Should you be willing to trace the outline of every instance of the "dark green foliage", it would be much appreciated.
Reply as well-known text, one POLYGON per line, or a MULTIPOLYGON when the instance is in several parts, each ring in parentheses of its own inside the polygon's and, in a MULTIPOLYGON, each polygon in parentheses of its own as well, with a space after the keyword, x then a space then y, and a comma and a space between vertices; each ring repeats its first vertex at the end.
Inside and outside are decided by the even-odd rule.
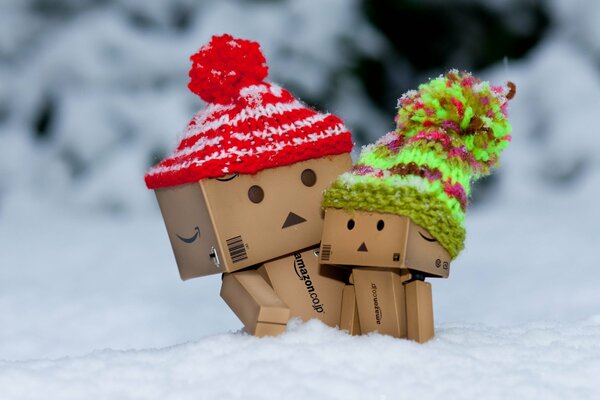
POLYGON ((35 117, 34 117, 32 130, 34 134, 37 139, 47 140, 50 136, 51 132, 52 124, 56 114, 56 106, 54 98, 51 96, 47 96, 42 102, 35 117))
POLYGON ((373 102, 392 112, 395 103, 391 104, 389 100, 416 86, 425 78, 436 76, 451 68, 470 70, 475 72, 504 59, 517 59, 522 57, 542 39, 550 22, 546 9, 538 2, 515 2, 504 8, 494 9, 481 3, 456 1, 442 2, 403 0, 363 0, 364 12, 376 28, 386 37, 394 51, 381 60, 361 60, 358 65, 357 72, 373 102), (399 59, 402 63, 402 76, 398 76, 399 59), (412 71, 407 71, 406 64, 412 71))

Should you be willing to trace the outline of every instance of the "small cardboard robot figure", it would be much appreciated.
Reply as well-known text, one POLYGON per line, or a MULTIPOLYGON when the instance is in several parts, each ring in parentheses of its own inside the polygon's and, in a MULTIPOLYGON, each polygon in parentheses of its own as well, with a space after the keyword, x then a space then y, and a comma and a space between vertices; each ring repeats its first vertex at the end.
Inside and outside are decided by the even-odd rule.
POLYGON ((341 175, 324 194, 325 221, 320 252, 321 263, 352 267, 351 285, 344 289, 342 327, 353 333, 377 331, 397 337, 405 337, 420 342, 428 341, 434 334, 431 285, 424 279, 428 277, 448 278, 450 263, 462 250, 465 237, 464 219, 471 182, 488 174, 497 163, 501 152, 509 143, 511 127, 507 120, 507 102, 514 95, 515 85, 509 82, 506 88, 480 81, 468 73, 460 73, 454 70, 404 95, 399 101, 396 131, 389 133, 374 144, 364 148, 357 163, 350 172, 341 175))
POLYGON ((145 177, 147 187, 155 191, 182 280, 213 274, 223 274, 221 296, 241 320, 249 333, 260 336, 282 333, 290 317, 317 318, 332 326, 339 324, 342 296, 347 276, 318 264, 318 245, 321 237, 323 216, 320 204, 323 190, 340 174, 351 166, 350 152, 352 148, 351 134, 338 117, 320 113, 297 101, 287 90, 266 81, 267 65, 257 43, 225 35, 216 37, 192 56, 189 88, 208 103, 189 123, 184 136, 174 153, 151 169, 145 177))

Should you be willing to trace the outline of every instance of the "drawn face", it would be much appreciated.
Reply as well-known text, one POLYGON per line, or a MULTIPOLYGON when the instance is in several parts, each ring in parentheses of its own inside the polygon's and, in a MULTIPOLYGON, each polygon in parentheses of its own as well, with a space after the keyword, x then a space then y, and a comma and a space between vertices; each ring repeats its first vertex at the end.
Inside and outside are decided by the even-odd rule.
POLYGON ((349 212, 344 210, 326 209, 321 249, 321 261, 325 263, 360 266, 386 267, 401 268, 403 264, 403 257, 409 220, 405 217, 389 214, 375 213, 360 211, 349 212))
POLYGON ((320 254, 321 263, 358 266, 368 266, 386 268, 408 268, 439 276, 448 276, 450 257, 443 247, 424 229, 407 217, 391 214, 360 211, 349 211, 331 208, 326 210, 324 224, 320 254))
POLYGON ((344 154, 301 162, 288 166, 264 170, 254 175, 233 174, 215 179, 207 179, 194 183, 155 190, 182 279, 238 270, 253 265, 261 263, 317 245, 320 240, 323 218, 320 206, 322 191, 340 174, 351 167, 350 154, 344 154))
POLYGON ((447 277, 449 273, 450 261, 451 259, 448 253, 434 237, 426 230, 411 220, 409 226, 409 231, 407 241, 405 260, 406 267, 415 270, 436 276, 447 277))
POLYGON ((155 191, 179 270, 181 278, 185 280, 190 278, 223 272, 217 249, 217 241, 200 185, 195 183, 163 189, 159 189, 155 191))
POLYGON ((224 260, 234 270, 271 260, 318 244, 321 234, 323 220, 320 205, 323 190, 340 174, 349 168, 351 164, 350 156, 346 154, 301 162, 288 166, 264 170, 254 175, 233 175, 222 178, 205 180, 200 182, 216 234, 220 241, 224 260))

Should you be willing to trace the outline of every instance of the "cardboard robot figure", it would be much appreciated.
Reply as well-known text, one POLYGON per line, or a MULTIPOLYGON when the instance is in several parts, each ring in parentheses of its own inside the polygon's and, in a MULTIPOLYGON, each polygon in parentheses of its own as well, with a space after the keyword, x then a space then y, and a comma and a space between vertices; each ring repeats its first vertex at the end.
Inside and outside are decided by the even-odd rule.
POLYGON ((507 120, 507 105, 516 88, 510 81, 506 87, 493 86, 466 73, 453 70, 406 94, 400 99, 396 131, 391 132, 372 145, 365 147, 352 170, 340 176, 324 194, 325 220, 320 253, 321 263, 351 266, 353 287, 347 287, 344 292, 344 327, 353 333, 377 331, 397 337, 405 337, 422 343, 434 336, 431 286, 424 278, 431 277, 448 278, 450 263, 462 250, 465 237, 464 219, 471 182, 487 174, 498 162, 500 153, 509 144, 511 127, 507 120))
POLYGON ((147 186, 155 191, 182 280, 213 274, 223 274, 221 296, 241 320, 249 333, 260 336, 282 333, 290 317, 317 318, 332 326, 338 325, 346 276, 330 269, 322 269, 318 262, 318 247, 322 230, 323 216, 320 204, 323 190, 340 174, 351 166, 351 134, 340 119, 333 115, 319 113, 296 100, 287 90, 266 81, 267 65, 257 43, 224 35, 215 37, 192 57, 189 88, 208 103, 189 123, 184 136, 174 153, 151 169, 145 177, 147 186))

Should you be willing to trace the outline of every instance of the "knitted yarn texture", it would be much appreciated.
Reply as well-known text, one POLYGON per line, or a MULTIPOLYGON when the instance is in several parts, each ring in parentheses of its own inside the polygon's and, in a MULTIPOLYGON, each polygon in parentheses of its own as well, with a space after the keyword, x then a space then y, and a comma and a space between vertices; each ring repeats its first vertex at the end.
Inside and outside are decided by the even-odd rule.
POLYGON ((277 85, 264 81, 269 71, 258 43, 226 35, 213 36, 212 40, 191 57, 192 65, 188 88, 208 103, 206 107, 200 110, 188 124, 181 142, 173 153, 148 171, 145 177, 146 186, 150 189, 174 186, 198 181, 207 178, 216 178, 235 173, 254 174, 264 169, 288 165, 302 161, 350 152, 353 146, 350 132, 339 118, 331 114, 319 113, 297 100, 286 90, 277 85))
POLYGON ((390 213, 407 216, 430 232, 454 259, 464 247, 465 232, 464 219, 472 182, 490 173, 492 167, 498 164, 500 154, 510 141, 511 127, 507 119, 508 100, 515 95, 515 85, 509 82, 506 87, 496 86, 481 81, 469 73, 453 70, 448 73, 419 86, 418 91, 409 91, 398 100, 397 129, 381 138, 374 144, 364 147, 357 163, 350 172, 342 174, 324 194, 323 207, 390 213))

